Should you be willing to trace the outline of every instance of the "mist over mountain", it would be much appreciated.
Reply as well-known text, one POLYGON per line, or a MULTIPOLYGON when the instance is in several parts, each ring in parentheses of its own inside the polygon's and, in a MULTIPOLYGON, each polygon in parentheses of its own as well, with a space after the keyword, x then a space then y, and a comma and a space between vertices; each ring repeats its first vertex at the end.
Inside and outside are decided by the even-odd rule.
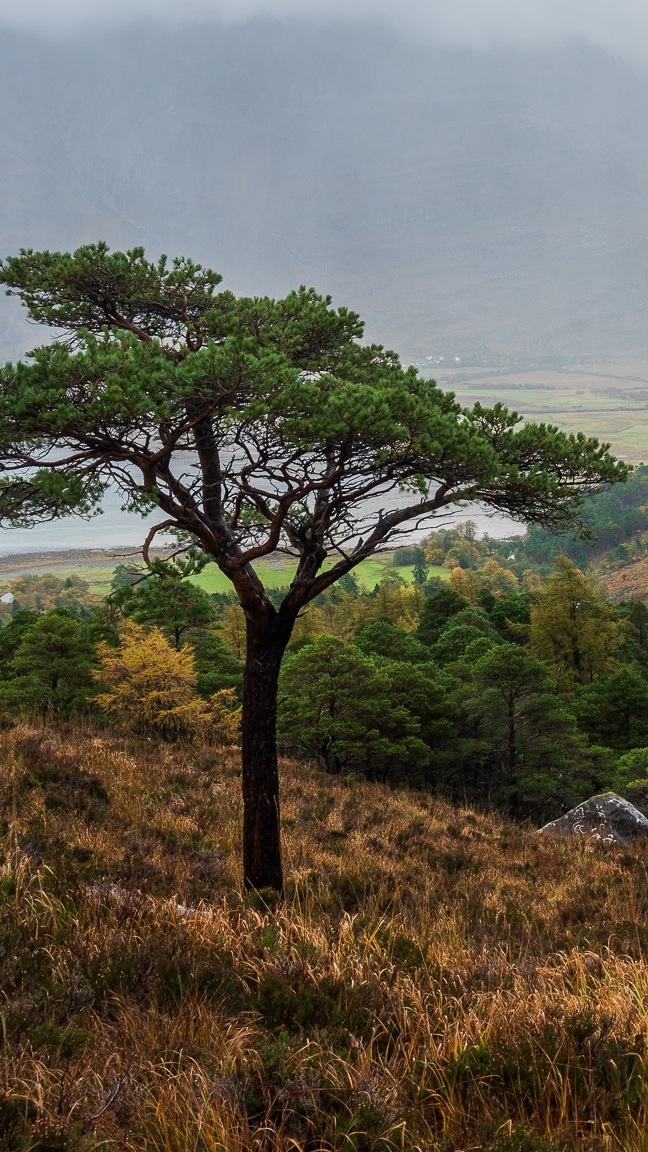
MULTIPOLYGON (((648 351, 648 70, 583 42, 531 48, 511 47, 485 51, 414 44, 364 22, 337 28, 258 20, 227 27, 213 23, 176 28, 148 23, 48 40, 27 32, 4 30, 0 44, 0 253, 9 254, 21 246, 65 248, 100 238, 120 247, 143 244, 150 253, 184 254, 217 268, 235 292, 280 294, 304 281, 361 311, 369 336, 396 348, 407 359, 457 355, 463 359, 589 357, 648 351)), ((16 301, 3 301, 0 317, 0 352, 18 355, 44 337, 22 323, 16 301)))

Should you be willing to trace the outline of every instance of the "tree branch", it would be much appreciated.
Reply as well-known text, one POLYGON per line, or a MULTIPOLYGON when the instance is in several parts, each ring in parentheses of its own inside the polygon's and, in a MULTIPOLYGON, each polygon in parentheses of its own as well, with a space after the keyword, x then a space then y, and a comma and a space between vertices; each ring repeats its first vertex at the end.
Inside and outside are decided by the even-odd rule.
POLYGON ((177 521, 170 518, 152 527, 145 540, 142 549, 142 555, 146 564, 150 567, 150 548, 154 538, 159 532, 164 530, 169 527, 177 527, 177 521))

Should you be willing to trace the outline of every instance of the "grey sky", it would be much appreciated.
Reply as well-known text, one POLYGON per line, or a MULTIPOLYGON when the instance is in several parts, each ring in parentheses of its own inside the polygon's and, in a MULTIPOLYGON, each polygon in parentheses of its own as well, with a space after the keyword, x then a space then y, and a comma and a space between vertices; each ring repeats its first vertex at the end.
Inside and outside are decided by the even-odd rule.
POLYGON ((104 0, 0 0, 0 25, 62 33, 78 25, 118 23, 140 17, 182 22, 214 18, 233 23, 257 16, 310 19, 319 21, 377 19, 406 34, 481 48, 494 44, 538 44, 566 37, 582 36, 612 51, 648 59, 648 6, 645 0, 110 0, 109 4, 104 0))

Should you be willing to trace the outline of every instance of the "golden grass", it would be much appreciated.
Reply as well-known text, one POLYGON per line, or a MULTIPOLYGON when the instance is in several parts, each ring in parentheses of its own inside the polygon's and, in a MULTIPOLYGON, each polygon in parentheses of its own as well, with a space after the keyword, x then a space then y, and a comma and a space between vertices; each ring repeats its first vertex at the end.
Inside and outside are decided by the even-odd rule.
POLYGON ((393 1150, 540 1152, 551 1149, 648 1150, 648 882, 648 848, 601 850, 545 839, 493 816, 453 809, 433 797, 327 778, 296 764, 284 763, 284 826, 289 883, 285 905, 241 894, 239 768, 235 753, 210 754, 88 730, 19 728, 1 737, 0 806, 3 840, 0 882, 0 1148, 8 1152, 115 1149, 127 1152, 385 1152, 393 1150))

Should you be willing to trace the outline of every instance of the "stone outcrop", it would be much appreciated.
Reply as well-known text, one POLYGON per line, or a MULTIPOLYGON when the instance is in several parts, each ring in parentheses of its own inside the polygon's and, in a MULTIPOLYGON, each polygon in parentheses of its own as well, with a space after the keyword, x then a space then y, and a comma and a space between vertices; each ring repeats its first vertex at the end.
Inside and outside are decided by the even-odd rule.
POLYGON ((629 844, 639 838, 648 837, 648 819, 631 803, 612 792, 593 796, 559 818, 547 824, 539 830, 540 834, 555 835, 563 837, 579 836, 587 840, 608 844, 629 844))

